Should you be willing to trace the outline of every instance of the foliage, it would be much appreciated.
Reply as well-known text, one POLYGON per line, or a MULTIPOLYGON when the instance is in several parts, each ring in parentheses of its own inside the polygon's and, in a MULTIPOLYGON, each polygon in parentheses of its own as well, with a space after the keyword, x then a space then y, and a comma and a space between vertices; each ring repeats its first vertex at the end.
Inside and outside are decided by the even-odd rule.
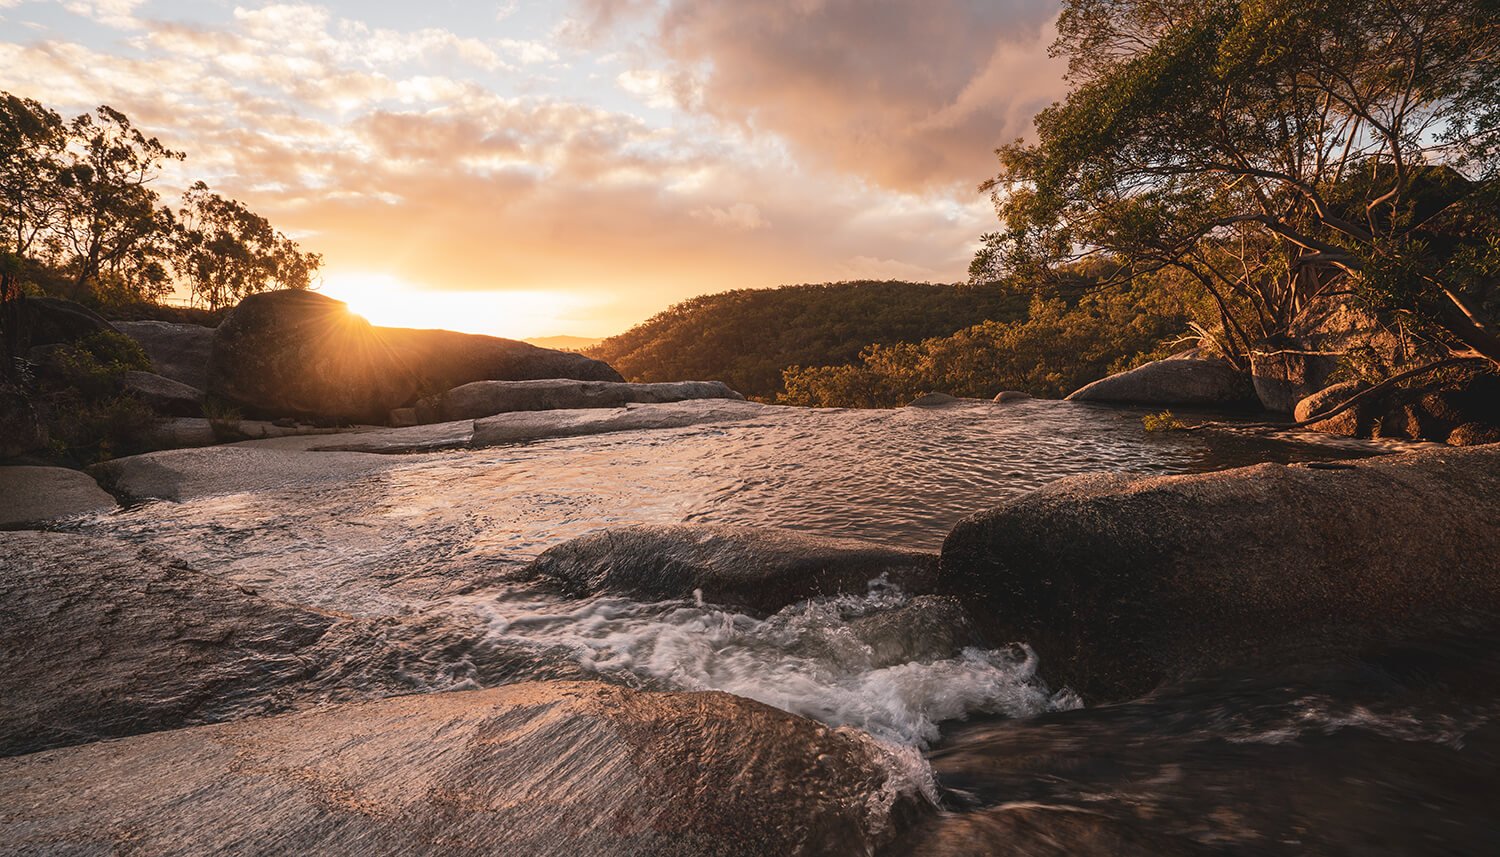
POLYGON ((1142 424, 1146 431, 1153 432, 1161 432, 1185 430, 1187 426, 1168 409, 1159 413, 1142 416, 1142 424))
POLYGON ((946 336, 888 346, 873 345, 861 352, 859 365, 804 367, 787 368, 781 403, 820 407, 890 407, 902 405, 927 392, 942 392, 963 397, 988 398, 1005 389, 1022 390, 1036 396, 1059 397, 1105 375, 1169 354, 1200 309, 1144 278, 1127 288, 1090 290, 1071 306, 1064 298, 1034 294, 1026 317, 1007 321, 987 321, 946 336))
POLYGON ((152 186, 167 165, 185 156, 136 128, 125 114, 106 106, 68 121, 38 102, 0 91, 0 303, 8 300, 24 285, 105 309, 124 309, 155 302, 182 286, 213 311, 229 305, 247 294, 271 288, 306 288, 314 281, 322 256, 307 252, 244 205, 211 192, 201 181, 185 192, 181 209, 174 214, 152 186))
POLYGON ((607 340, 584 353, 608 362, 632 381, 667 381, 687 378, 721 380, 749 397, 770 400, 782 391, 782 373, 790 365, 853 363, 870 343, 898 343, 947 334, 987 319, 1012 319, 1024 315, 1029 295, 1008 285, 966 286, 860 281, 754 290, 739 290, 695 298, 673 306, 627 332, 607 340))
POLYGON ((123 382, 128 370, 149 370, 150 362, 137 343, 128 337, 114 332, 99 332, 71 344, 57 346, 47 359, 46 371, 39 373, 40 388, 36 397, 43 424, 57 457, 74 464, 88 464, 118 455, 144 451, 143 442, 157 421, 149 407, 125 392, 123 382))
POLYGON ((1001 173, 990 183, 1003 229, 986 237, 971 272, 979 280, 1004 272, 1046 277, 1062 262, 1105 255, 1117 265, 1114 281, 1172 269, 1210 292, 1219 304, 1219 328, 1233 358, 1262 340, 1282 335, 1315 296, 1351 292, 1386 321, 1459 352, 1474 352, 1500 362, 1500 277, 1500 6, 1492 0, 1321 0, 1311 3, 1289 0, 1066 0, 1054 51, 1069 60, 1068 98, 1037 116, 1038 141, 1000 148, 1001 173))

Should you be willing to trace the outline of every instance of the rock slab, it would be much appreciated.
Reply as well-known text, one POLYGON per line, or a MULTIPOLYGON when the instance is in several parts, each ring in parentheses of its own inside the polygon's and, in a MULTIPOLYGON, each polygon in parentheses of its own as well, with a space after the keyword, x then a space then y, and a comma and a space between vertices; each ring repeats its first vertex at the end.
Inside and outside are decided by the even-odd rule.
POLYGON ((430 417, 422 422, 432 422, 476 419, 509 412, 572 409, 617 408, 630 404, 655 404, 704 399, 744 400, 742 396, 719 381, 693 381, 650 383, 631 383, 558 379, 540 379, 521 381, 477 381, 457 387, 423 402, 418 415, 430 417))
POLYGON ((657 404, 631 405, 621 408, 595 408, 507 413, 475 420, 471 445, 478 447, 562 437, 582 436, 627 431, 665 429, 750 419, 760 414, 766 406, 751 402, 716 399, 657 404))
POLYGON ((1481 447, 1417 452, 1322 468, 1268 464, 1216 473, 1148 478, 1103 475, 1069 478, 960 522, 942 549, 939 589, 962 598, 991 637, 1028 641, 1041 657, 1042 675, 1055 685, 1069 684, 1093 701, 1134 697, 1166 681, 1216 670, 1231 664, 1283 663, 1338 658, 1374 645, 1500 623, 1500 448, 1481 447))
POLYGON ((289 853, 332 855, 685 855, 869 855, 924 810, 915 790, 894 779, 873 741, 725 693, 646 693, 594 683, 531 683, 484 691, 420 695, 161 733, 0 760, 0 805, 5 807, 7 847, 29 853, 101 853, 122 850, 148 854, 289 853))
POLYGON ((208 369, 215 329, 199 325, 147 320, 143 321, 118 321, 113 323, 116 329, 135 340, 150 359, 155 373, 201 391, 208 387, 208 369))
POLYGON ((688 598, 700 591, 704 601, 767 613, 816 596, 867 592, 869 581, 881 577, 911 593, 927 592, 934 585, 935 557, 915 550, 891 548, 858 540, 830 538, 768 528, 709 525, 644 525, 600 531, 546 550, 521 573, 526 577, 547 581, 576 597, 612 592, 646 600, 688 598))

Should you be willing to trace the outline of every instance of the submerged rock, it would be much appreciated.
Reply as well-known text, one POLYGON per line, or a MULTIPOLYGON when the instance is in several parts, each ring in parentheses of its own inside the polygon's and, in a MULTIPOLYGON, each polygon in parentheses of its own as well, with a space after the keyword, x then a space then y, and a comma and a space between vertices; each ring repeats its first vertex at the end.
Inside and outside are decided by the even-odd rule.
POLYGON ((929 592, 934 582, 935 558, 930 554, 850 539, 829 538, 767 528, 706 525, 656 525, 604 530, 558 545, 543 553, 522 572, 525 577, 549 581, 575 597, 612 592, 646 600, 688 598, 700 591, 704 601, 768 613, 815 596, 866 592, 870 581, 881 577, 909 592, 929 592))
POLYGON ((1081 388, 1065 398, 1070 401, 1157 406, 1243 406, 1256 401, 1248 378, 1222 360, 1177 357, 1154 362, 1098 380, 1081 388))
POLYGON ((393 409, 413 405, 423 393, 486 379, 516 380, 546 378, 622 381, 610 366, 579 354, 540 348, 519 341, 448 331, 375 327, 348 310, 346 304, 312 292, 291 290, 253 294, 242 301, 215 331, 207 391, 237 403, 258 414, 363 423, 384 423, 393 409))
POLYGON ((560 437, 582 436, 625 431, 664 429, 747 419, 759 415, 766 406, 751 402, 728 400, 700 400, 660 404, 629 405, 623 408, 604 409, 600 408, 521 412, 501 414, 474 421, 472 444, 476 447, 560 437))
POLYGON ((868 855, 889 841, 926 808, 914 787, 893 775, 874 741, 724 693, 646 693, 594 683, 532 683, 486 691, 421 695, 169 732, 0 760, 0 805, 7 807, 9 848, 129 849, 157 855, 288 852, 330 855, 688 855, 868 855))
POLYGON ((56 519, 111 510, 116 507, 115 499, 101 488, 88 473, 65 468, 36 466, 0 466, 0 527, 15 527, 42 523, 56 519))
POLYGON ((429 422, 480 418, 508 412, 568 409, 617 408, 630 404, 666 403, 702 399, 744 400, 742 396, 719 381, 694 381, 651 383, 629 383, 556 379, 520 381, 477 381, 454 388, 424 403, 422 410, 433 417, 429 422))
POLYGON ((1425 451, 1324 468, 1267 464, 1216 473, 1148 478, 1102 475, 1066 479, 961 522, 943 544, 939 588, 965 599, 986 631, 999 638, 1024 640, 1036 647, 1047 680, 1071 685, 1093 700, 1125 698, 1148 691, 1160 682, 1237 663, 1338 658, 1378 643, 1426 635, 1454 625, 1500 623, 1500 448, 1425 451))
POLYGON ((155 373, 201 391, 208 387, 208 369, 215 329, 199 325, 147 320, 147 321, 114 321, 114 327, 137 342, 150 360, 155 373))

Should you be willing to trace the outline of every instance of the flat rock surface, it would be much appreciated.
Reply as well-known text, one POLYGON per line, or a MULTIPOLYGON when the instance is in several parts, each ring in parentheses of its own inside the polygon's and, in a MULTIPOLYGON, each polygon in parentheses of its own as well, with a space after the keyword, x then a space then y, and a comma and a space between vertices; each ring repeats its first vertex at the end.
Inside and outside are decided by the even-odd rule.
POLYGON ((141 854, 290 853, 329 855, 703 855, 867 855, 924 810, 913 789, 891 777, 873 741, 724 693, 647 693, 594 683, 525 683, 488 691, 418 695, 148 735, 0 760, 0 793, 6 847, 29 853, 96 853, 125 850, 141 854))
POLYGON ((154 373, 131 370, 124 373, 124 389, 160 414, 184 417, 197 417, 203 414, 204 395, 202 391, 180 382, 154 373))
POLYGON ((700 400, 661 404, 644 404, 608 409, 577 409, 508 413, 475 420, 472 445, 481 446, 530 441, 548 438, 599 434, 623 431, 675 428, 701 424, 742 420, 755 417, 766 407, 757 403, 728 400, 700 400))
POLYGON ((934 556, 919 551, 891 548, 857 540, 821 537, 770 528, 705 525, 657 525, 604 530, 548 549, 521 573, 526 577, 548 581, 575 597, 610 592, 651 600, 692 597, 698 591, 706 601, 769 612, 815 596, 866 592, 870 581, 881 577, 909 592, 923 592, 934 585, 934 556))
POLYGON ((718 381, 693 381, 650 383, 631 383, 558 379, 541 379, 518 381, 477 381, 454 388, 436 398, 431 406, 445 421, 480 418, 507 412, 593 408, 616 408, 631 404, 664 403, 702 399, 743 400, 743 396, 718 381))
POLYGON ((193 497, 283 488, 288 484, 327 479, 351 479, 399 465, 400 461, 391 457, 359 452, 311 452, 238 446, 217 446, 197 449, 174 449, 117 459, 93 466, 94 473, 122 495, 139 499, 185 500, 193 497))
POLYGON ((1500 447, 1442 448, 1320 467, 1269 464, 1205 474, 1141 478, 1105 474, 1065 479, 958 523, 943 545, 939 588, 964 600, 984 629, 997 638, 1025 640, 1036 648, 1049 682, 1070 684, 1091 700, 1128 698, 1150 690, 1159 683, 1236 664, 1275 664, 1337 659, 1376 645, 1468 628, 1500 627, 1500 447))
POLYGON ((458 420, 448 422, 398 428, 362 427, 334 432, 321 432, 315 435, 291 436, 242 442, 238 445, 254 448, 309 451, 337 451, 388 454, 398 454, 459 448, 468 446, 473 436, 473 420, 458 420))
POLYGON ((89 474, 66 468, 33 466, 0 466, 0 527, 14 527, 41 523, 56 519, 111 510, 116 507, 115 499, 101 488, 89 474))

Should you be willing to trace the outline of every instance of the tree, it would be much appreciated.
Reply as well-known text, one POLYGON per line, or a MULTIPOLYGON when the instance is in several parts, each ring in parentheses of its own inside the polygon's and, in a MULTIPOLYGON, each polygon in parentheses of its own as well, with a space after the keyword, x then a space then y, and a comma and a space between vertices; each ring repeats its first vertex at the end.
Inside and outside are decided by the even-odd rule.
POLYGON ((243 204, 211 192, 207 185, 201 181, 194 184, 184 195, 175 242, 175 264, 194 292, 212 311, 230 305, 246 295, 271 288, 307 288, 322 262, 319 254, 301 252, 298 244, 273 229, 269 221, 251 211, 243 204))
POLYGON ((74 147, 73 158, 58 174, 57 185, 63 214, 55 238, 68 255, 76 293, 83 294, 89 282, 106 270, 126 273, 135 264, 146 264, 160 254, 149 244, 162 236, 170 221, 170 212, 157 208, 158 196, 150 186, 166 162, 183 159, 184 155, 166 148, 157 138, 144 136, 123 113, 102 105, 93 115, 83 114, 74 119, 68 130, 74 147))
POLYGON ((1231 355, 1285 332, 1315 297, 1350 293, 1388 321, 1428 335, 1443 349, 1500 363, 1500 229, 1500 187, 1500 4, 1489 0, 1067 0, 1053 51, 1069 60, 1067 99, 1037 116, 1038 142, 1001 147, 999 176, 982 186, 993 193, 1003 229, 988 236, 970 272, 977 280, 1014 270, 1046 275, 1061 263, 1091 256, 1111 260, 1117 281, 1170 268, 1210 291, 1217 303, 1231 355))

